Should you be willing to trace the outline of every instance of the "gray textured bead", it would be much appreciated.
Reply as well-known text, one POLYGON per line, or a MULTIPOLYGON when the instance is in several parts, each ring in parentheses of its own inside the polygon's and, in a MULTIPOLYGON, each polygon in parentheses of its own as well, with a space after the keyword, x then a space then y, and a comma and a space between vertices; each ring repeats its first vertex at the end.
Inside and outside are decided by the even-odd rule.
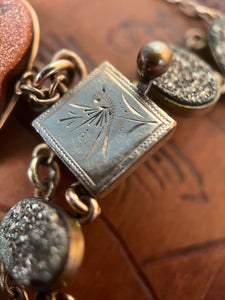
POLYGON ((157 102, 168 108, 173 105, 178 108, 196 110, 204 109, 212 105, 218 100, 220 93, 220 87, 214 71, 206 62, 196 55, 188 50, 177 46, 172 46, 173 56, 171 64, 168 71, 160 77, 154 80, 150 92, 150 96, 157 102), (160 98, 164 99, 159 103, 160 98))
POLYGON ((0 258, 9 274, 21 285, 38 290, 45 290, 56 280, 65 267, 68 257, 70 242, 70 233, 67 221, 63 213, 57 208, 48 202, 37 198, 28 198, 20 201, 7 213, 1 224, 0 231, 0 258))

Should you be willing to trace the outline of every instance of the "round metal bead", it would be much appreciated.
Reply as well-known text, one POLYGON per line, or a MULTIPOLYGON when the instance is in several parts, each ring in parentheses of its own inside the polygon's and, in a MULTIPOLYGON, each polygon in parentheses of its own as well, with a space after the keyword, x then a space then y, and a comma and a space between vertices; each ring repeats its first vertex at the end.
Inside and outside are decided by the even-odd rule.
POLYGON ((6 215, 1 224, 0 229, 0 258, 3 263, 5 268, 12 278, 19 284, 32 289, 40 291, 48 290, 50 286, 59 286, 66 285, 67 280, 73 277, 81 263, 84 251, 84 241, 80 225, 66 213, 62 211, 50 203, 42 199, 36 198, 26 198, 17 203, 6 215))
POLYGON ((161 75, 167 71, 170 65, 172 57, 172 51, 168 45, 162 42, 158 41, 154 41, 145 45, 140 51, 137 58, 137 65, 138 71, 141 77, 140 80, 143 83, 147 83, 151 80, 161 75))

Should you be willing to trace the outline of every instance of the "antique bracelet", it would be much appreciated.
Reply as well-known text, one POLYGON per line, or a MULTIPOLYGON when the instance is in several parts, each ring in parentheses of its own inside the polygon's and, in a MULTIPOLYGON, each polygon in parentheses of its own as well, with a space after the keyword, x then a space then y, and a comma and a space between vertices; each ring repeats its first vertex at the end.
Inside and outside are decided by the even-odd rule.
MULTIPOLYGON (((64 49, 56 53, 49 65, 40 70, 34 65, 39 39, 39 27, 36 15, 32 8, 25 0, 21 1, 33 18, 33 43, 27 70, 15 84, 15 94, 0 116, 0 128, 5 124, 10 113, 21 96, 29 101, 31 105, 42 107, 43 112, 31 123, 45 141, 34 149, 28 175, 35 188, 34 197, 25 198, 12 207, 3 220, 0 227, 0 258, 2 265, 1 286, 10 299, 28 299, 26 288, 32 289, 37 293, 35 299, 73 299, 73 297, 56 291, 56 289, 65 286, 69 279, 73 278, 82 261, 84 250, 84 238, 80 226, 90 222, 100 214, 101 210, 96 199, 104 196, 119 184, 120 180, 129 175, 147 156, 157 150, 169 139, 177 123, 162 108, 184 115, 189 115, 209 110, 216 102, 224 91, 225 18, 218 11, 209 9, 192 1, 168 1, 179 4, 183 9, 191 6, 193 13, 197 13, 211 22, 208 37, 209 45, 221 72, 216 72, 209 64, 188 49, 173 45, 169 46, 158 41, 148 43, 139 52, 137 62, 139 77, 137 85, 133 84, 108 62, 104 62, 88 75, 83 61, 76 53, 64 49), (56 155, 76 177, 74 184, 67 188, 65 197, 72 209, 68 212, 51 203, 60 179, 60 171, 56 155), (39 171, 42 166, 48 167, 48 178, 42 178, 39 171), (9 276, 16 282, 13 286, 9 285, 9 276)), ((8 1, 3 1, 2 8, 7 7, 8 1)))

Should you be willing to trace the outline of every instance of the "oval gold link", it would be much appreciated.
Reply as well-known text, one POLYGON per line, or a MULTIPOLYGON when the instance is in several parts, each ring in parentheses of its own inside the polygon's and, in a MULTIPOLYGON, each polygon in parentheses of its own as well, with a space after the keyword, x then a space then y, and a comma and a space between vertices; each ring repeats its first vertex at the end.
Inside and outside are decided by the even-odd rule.
POLYGON ((46 180, 44 181, 40 179, 38 172, 39 167, 43 162, 45 158, 42 156, 37 156, 32 159, 29 167, 28 170, 27 175, 28 173, 28 177, 33 185, 38 189, 42 191, 45 191, 47 188, 47 182, 46 180))
POLYGON ((71 61, 64 59, 59 59, 61 60, 54 61, 41 70, 36 76, 34 80, 34 85, 38 87, 40 87, 44 82, 46 80, 50 78, 63 70, 72 71, 74 70, 74 65, 71 61))
POLYGON ((29 300, 28 294, 27 293, 23 287, 19 286, 12 286, 11 289, 15 294, 16 295, 13 299, 12 297, 12 300, 16 299, 15 300, 19 298, 21 300, 29 300))
POLYGON ((44 192, 48 190, 49 186, 49 182, 51 182, 56 186, 58 185, 60 177, 59 173, 60 175, 59 167, 56 161, 52 161, 49 165, 48 160, 48 156, 41 155, 34 157, 33 158, 28 169, 28 176, 32 184, 38 189, 42 192, 44 192), (39 168, 41 165, 48 166, 50 169, 49 174, 50 178, 44 180, 40 178, 39 173, 39 168))
POLYGON ((9 276, 5 269, 4 268, 3 264, 1 262, 1 266, 0 283, 1 289, 10 299, 14 300, 18 299, 23 300, 29 300, 26 290, 22 286, 14 285, 10 286, 9 281, 9 276))
POLYGON ((20 88, 21 85, 26 84, 29 80, 31 83, 33 79, 35 74, 33 73, 35 72, 30 71, 26 71, 28 72, 25 72, 22 76, 16 83, 15 88, 15 92, 17 95, 21 95, 22 93, 21 89, 20 88))
POLYGON ((59 100, 61 96, 60 92, 59 94, 58 92, 57 94, 52 97, 53 98, 48 98, 48 96, 47 96, 44 98, 39 98, 35 95, 32 95, 31 93, 30 98, 31 99, 36 103, 42 105, 49 105, 53 104, 59 100))
POLYGON ((8 274, 5 270, 3 265, 1 262, 1 269, 0 282, 1 290, 7 295, 11 298, 15 298, 16 294, 10 289, 8 281, 8 274))
POLYGON ((32 157, 35 157, 41 154, 41 152, 46 151, 46 152, 48 155, 48 157, 47 164, 51 164, 55 157, 55 154, 49 147, 46 143, 42 143, 38 145, 37 145, 32 152, 32 157))
POLYGON ((90 197, 86 199, 88 199, 88 204, 87 202, 88 208, 88 213, 84 216, 82 216, 78 218, 78 222, 82 225, 88 224, 89 223, 99 216, 101 212, 101 210, 96 200, 90 197))
POLYGON ((30 95, 34 95, 39 98, 44 99, 45 95, 44 91, 40 89, 38 89, 30 84, 23 84, 21 85, 20 86, 20 91, 25 94, 28 94, 30 97, 30 95))
POLYGON ((53 104, 60 99, 62 95, 66 93, 69 87, 77 74, 78 74, 81 79, 87 75, 87 71, 85 65, 80 57, 75 53, 69 50, 63 49, 55 54, 53 58, 51 63, 46 66, 39 72, 35 69, 35 71, 30 71, 25 73, 22 77, 16 84, 15 91, 17 95, 25 94, 31 100, 40 105, 48 106, 53 104), (67 74, 59 74, 62 72, 67 74))
POLYGON ((93 207, 93 213, 92 217, 90 221, 92 221, 96 219, 101 213, 101 209, 96 199, 94 198, 90 198, 91 207, 92 205, 93 207))
POLYGON ((72 187, 71 187, 67 189, 66 192, 65 196, 68 203, 76 212, 82 215, 87 215, 88 211, 89 210, 87 205, 81 201, 79 197, 75 191, 72 187))
POLYGON ((96 199, 93 198, 87 194, 86 194, 82 188, 79 183, 74 183, 71 187, 67 189, 65 196, 68 203, 71 207, 79 216, 76 215, 77 218, 80 224, 86 224, 98 217, 101 213, 101 209, 96 199))
POLYGON ((34 190, 34 196, 38 198, 42 198, 46 200, 47 201, 51 201, 51 200, 53 197, 56 191, 56 187, 58 187, 51 181, 48 182, 48 187, 46 191, 41 191, 40 189, 36 188, 34 190))
POLYGON ((68 89, 68 87, 62 82, 66 82, 66 76, 64 75, 59 75, 59 76, 55 78, 53 82, 51 84, 49 88, 49 92, 48 90, 49 96, 50 98, 54 96, 57 92, 58 89, 60 92, 60 94, 64 94, 68 89))
POLYGON ((23 94, 27 95, 29 99, 40 105, 48 106, 54 103, 59 100, 62 95, 67 92, 68 89, 77 73, 81 79, 87 75, 87 71, 85 65, 80 57, 75 53, 69 50, 63 49, 55 54, 53 58, 51 63, 46 66, 39 72, 30 71, 25 73, 22 77, 16 84, 15 90, 17 95, 21 95, 23 94), (58 74, 61 72, 65 72, 68 74, 58 74))
POLYGON ((55 154, 49 147, 46 143, 41 143, 35 147, 32 153, 32 159, 30 165, 28 169, 28 176, 32 184, 34 185, 35 189, 34 193, 36 197, 44 198, 46 200, 51 200, 55 193, 58 184, 60 179, 60 170, 57 162, 55 159, 55 154), (40 174, 40 167, 43 166, 48 168, 48 174, 47 178, 43 178, 40 174))
POLYGON ((87 70, 85 65, 83 61, 75 52, 66 49, 62 49, 56 53, 53 57, 52 61, 55 61, 61 59, 66 59, 70 61, 74 64, 75 70, 77 70, 78 73, 81 79, 87 76, 87 70))

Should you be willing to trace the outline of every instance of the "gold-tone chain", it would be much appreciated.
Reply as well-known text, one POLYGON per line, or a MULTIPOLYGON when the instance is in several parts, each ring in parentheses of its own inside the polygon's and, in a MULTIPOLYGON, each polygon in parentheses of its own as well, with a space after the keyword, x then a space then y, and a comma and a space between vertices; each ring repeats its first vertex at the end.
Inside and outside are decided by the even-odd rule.
POLYGON ((95 199, 88 195, 88 194, 81 185, 77 182, 76 182, 67 189, 66 194, 65 196, 68 203, 74 211, 76 215, 76 219, 78 220, 81 225, 86 224, 92 221, 98 217, 101 213, 101 209, 96 199, 95 199))
POLYGON ((23 300, 29 300, 27 293, 24 288, 24 287, 16 285, 17 284, 10 284, 10 279, 8 274, 5 270, 3 265, 1 262, 0 279, 0 283, 1 289, 5 295, 6 294, 9 298, 9 299, 14 300, 18 299, 23 300))
POLYGON ((81 78, 81 79, 87 75, 87 71, 85 66, 83 62, 79 56, 75 53, 69 50, 63 49, 56 53, 52 60, 50 64, 49 64, 40 71, 34 70, 25 72, 21 78, 16 84, 15 93, 20 96, 21 95, 26 95, 28 98, 30 100, 41 105, 50 105, 56 102, 68 89, 71 85, 77 75, 81 78))
POLYGON ((194 0, 164 0, 167 2, 178 5, 181 11, 186 15, 190 17, 198 17, 210 23, 211 21, 217 17, 222 15, 221 12, 215 9, 213 9, 201 4, 194 0))
POLYGON ((43 198, 48 201, 51 200, 54 195, 57 186, 59 182, 60 176, 60 172, 58 164, 55 159, 55 155, 53 151, 44 143, 42 143, 35 147, 32 154, 32 159, 28 171, 28 176, 35 188, 35 197, 39 197, 43 198), (48 178, 42 178, 39 171, 41 166, 48 168, 48 178))

